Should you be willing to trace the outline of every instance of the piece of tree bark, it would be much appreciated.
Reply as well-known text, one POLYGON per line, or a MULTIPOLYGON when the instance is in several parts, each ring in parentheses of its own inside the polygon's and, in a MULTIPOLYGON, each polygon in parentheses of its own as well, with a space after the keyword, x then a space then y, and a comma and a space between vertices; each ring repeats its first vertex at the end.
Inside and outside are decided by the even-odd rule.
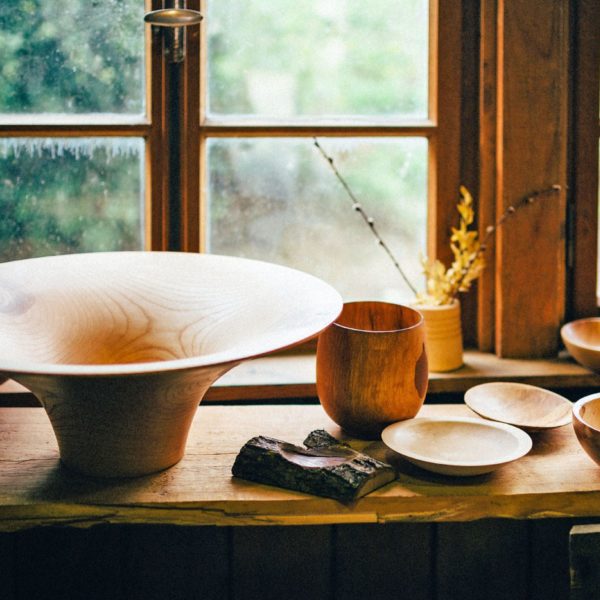
POLYGON ((394 469, 389 465, 354 450, 349 446, 338 441, 323 430, 317 430, 310 433, 304 442, 306 447, 297 446, 283 441, 263 436, 258 436, 251 439, 243 446, 235 460, 232 470, 233 476, 258 482, 344 501, 354 500, 395 479, 394 469))

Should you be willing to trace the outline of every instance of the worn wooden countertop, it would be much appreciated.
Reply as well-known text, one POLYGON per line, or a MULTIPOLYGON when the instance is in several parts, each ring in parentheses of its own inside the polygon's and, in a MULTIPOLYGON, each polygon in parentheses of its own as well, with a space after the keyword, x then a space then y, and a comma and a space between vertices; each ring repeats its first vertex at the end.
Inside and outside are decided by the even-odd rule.
MULTIPOLYGON (((381 442, 351 442, 355 447, 392 462, 398 469, 398 479, 349 506, 331 500, 234 479, 230 474, 232 463, 241 446, 251 437, 260 433, 299 444, 312 429, 324 428, 340 438, 341 433, 318 405, 292 405, 288 406, 200 406, 189 437, 186 456, 179 464, 159 474, 131 480, 94 481, 71 473, 60 465, 55 439, 44 411, 39 408, 0 408, 0 530, 11 531, 38 525, 69 525, 86 527, 99 523, 163 523, 187 525, 239 525, 365 523, 399 521, 464 521, 492 517, 504 517, 517 519, 600 515, 600 469, 581 449, 570 425, 535 436, 533 449, 527 456, 490 474, 473 478, 452 478, 428 473, 410 465, 385 448, 381 442)), ((471 415, 465 405, 425 405, 419 416, 471 415)))

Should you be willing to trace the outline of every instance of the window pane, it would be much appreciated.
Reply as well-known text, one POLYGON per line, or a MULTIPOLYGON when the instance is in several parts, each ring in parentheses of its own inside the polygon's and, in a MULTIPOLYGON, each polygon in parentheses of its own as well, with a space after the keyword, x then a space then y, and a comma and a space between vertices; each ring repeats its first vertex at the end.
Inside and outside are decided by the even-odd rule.
POLYGON ((273 117, 354 115, 421 118, 427 117, 428 47, 428 0, 372 0, 367 3, 354 0, 251 0, 233 0, 226 2, 214 0, 208 3, 209 112, 213 114, 237 114, 273 117))
MULTIPOLYGON (((209 252, 255 258, 288 265, 314 274, 333 284, 346 299, 361 298, 406 301, 413 296, 359 214, 353 210, 351 201, 310 139, 252 139, 213 139, 208 142, 209 194, 209 252)), ((323 138, 320 142, 361 202, 366 212, 373 218, 380 233, 416 286, 421 287, 420 253, 425 253, 427 190, 427 142, 424 138, 340 139, 323 138)))
POLYGON ((144 113, 144 3, 140 0, 70 0, 66 2, 49 2, 45 0, 13 0, 0 2, 0 112, 7 113, 144 113))
POLYGON ((143 188, 144 140, 129 138, 80 138, 60 139, 38 138, 7 138, 0 141, 0 261, 71 252, 142 249, 144 245, 143 230, 143 188))

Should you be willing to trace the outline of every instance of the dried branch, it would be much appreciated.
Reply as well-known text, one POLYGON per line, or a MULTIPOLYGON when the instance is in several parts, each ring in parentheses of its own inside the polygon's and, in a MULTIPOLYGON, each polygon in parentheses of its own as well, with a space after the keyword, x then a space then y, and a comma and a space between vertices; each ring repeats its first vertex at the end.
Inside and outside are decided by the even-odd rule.
POLYGON ((418 292, 407 277, 393 253, 377 231, 374 219, 369 216, 364 209, 343 177, 338 170, 332 157, 327 154, 319 143, 317 138, 313 137, 314 144, 324 158, 328 163, 333 172, 345 190, 352 202, 352 207, 363 219, 370 229, 378 244, 387 254, 394 266, 401 276, 406 284, 416 297, 418 292))
POLYGON ((488 246, 488 242, 500 226, 521 208, 534 203, 540 197, 560 192, 561 186, 556 184, 548 188, 534 191, 506 209, 495 224, 487 227, 485 235, 481 243, 477 238, 477 231, 468 231, 468 226, 473 222, 472 199, 467 189, 461 186, 461 200, 457 207, 461 215, 460 229, 452 229, 451 246, 455 259, 451 266, 447 270, 439 260, 428 261, 424 259, 423 264, 427 280, 427 288, 425 293, 417 296, 420 303, 427 304, 441 305, 450 303, 457 297, 459 293, 468 291, 471 285, 480 275, 485 265, 484 254, 488 246))
POLYGON ((487 242, 495 233, 500 226, 521 207, 535 203, 538 198, 546 195, 560 192, 563 188, 558 184, 551 185, 551 187, 535 191, 524 197, 514 205, 510 205, 504 212, 496 223, 495 225, 491 225, 486 228, 486 233, 481 244, 481 252, 485 251, 487 242))
POLYGON ((460 214, 460 224, 458 229, 452 228, 450 246, 455 259, 448 269, 438 260, 422 260, 427 280, 425 293, 420 294, 410 282, 392 252, 376 230, 374 221, 365 211, 349 186, 336 167, 333 158, 326 154, 315 136, 314 144, 328 163, 350 198, 354 210, 358 212, 371 230, 378 243, 386 252, 407 285, 422 304, 447 304, 453 301, 459 293, 468 291, 473 281, 479 277, 485 265, 484 254, 492 237, 503 224, 522 207, 532 204, 541 197, 560 192, 562 188, 557 183, 548 188, 534 191, 506 209, 496 223, 487 227, 483 239, 479 241, 477 231, 468 229, 474 220, 473 201, 467 189, 461 186, 461 198, 457 207, 460 214))

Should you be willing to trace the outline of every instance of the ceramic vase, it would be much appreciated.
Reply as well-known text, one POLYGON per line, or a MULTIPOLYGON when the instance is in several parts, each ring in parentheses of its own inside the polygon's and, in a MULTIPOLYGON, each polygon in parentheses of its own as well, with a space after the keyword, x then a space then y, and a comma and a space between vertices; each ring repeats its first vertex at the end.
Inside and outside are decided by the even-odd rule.
POLYGON ((429 363, 429 371, 434 372, 446 372, 455 370, 463 366, 463 347, 460 302, 455 299, 451 304, 438 306, 430 305, 413 305, 424 316, 427 352, 429 363))

